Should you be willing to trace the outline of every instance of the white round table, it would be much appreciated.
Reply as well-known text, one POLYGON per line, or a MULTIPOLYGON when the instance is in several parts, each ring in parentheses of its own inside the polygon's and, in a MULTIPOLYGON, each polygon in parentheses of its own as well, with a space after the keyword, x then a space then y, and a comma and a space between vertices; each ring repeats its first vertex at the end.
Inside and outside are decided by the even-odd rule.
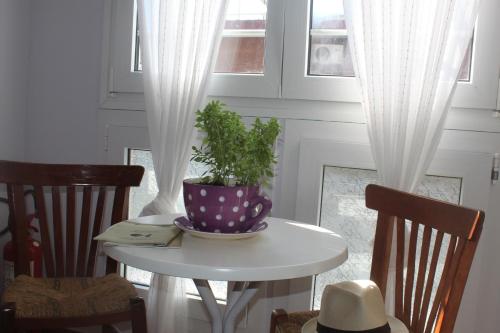
MULTIPOLYGON (((235 320, 256 293, 259 282, 303 277, 321 273, 337 267, 347 259, 347 244, 339 235, 324 228, 282 219, 268 217, 264 220, 269 224, 268 228, 252 238, 239 240, 218 240, 197 238, 187 233, 184 234, 181 249, 121 246, 103 247, 106 254, 116 260, 128 265, 156 273, 193 279, 212 319, 212 333, 234 333, 235 320), (236 282, 228 298, 225 312, 221 314, 207 280, 231 281, 236 282)), ((132 221, 149 224, 171 224, 177 215, 158 215, 139 218, 132 221)))

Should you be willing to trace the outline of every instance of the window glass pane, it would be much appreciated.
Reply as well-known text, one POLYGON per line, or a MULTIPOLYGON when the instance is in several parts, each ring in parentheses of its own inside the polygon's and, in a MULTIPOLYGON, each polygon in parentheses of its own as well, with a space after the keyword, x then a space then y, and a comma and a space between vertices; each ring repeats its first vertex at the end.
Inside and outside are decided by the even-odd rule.
MULTIPOLYGON (((218 57, 215 67, 214 72, 221 73, 262 74, 264 70, 265 36, 267 8, 267 0, 230 0, 227 11, 226 20, 218 57)), ((136 19, 135 25, 136 29, 134 36, 133 71, 142 71, 142 65, 140 47, 140 39, 137 21, 137 15, 135 15, 136 19)))
POLYGON ((343 0, 312 0, 312 6, 311 29, 338 29, 345 30, 346 28, 344 18, 343 0))
POLYGON ((472 55, 473 43, 473 39, 471 39, 471 40, 466 51, 458 76, 458 81, 470 81, 471 65, 472 55))
POLYGON ((354 71, 348 43, 347 42, 347 36, 339 35, 329 35, 329 32, 325 32, 311 31, 310 59, 309 66, 309 75, 330 76, 335 76, 354 77, 354 71))
POLYGON ((135 5, 134 7, 134 13, 135 21, 134 23, 135 31, 133 43, 132 43, 134 51, 133 58, 133 71, 139 72, 142 71, 142 56, 140 46, 140 33, 138 20, 137 9, 135 5))
MULTIPOLYGON (((132 187, 130 191, 129 204, 129 217, 132 218, 138 217, 143 207, 154 199, 158 191, 154 169, 151 151, 147 150, 129 149, 129 155, 128 157, 130 165, 140 165, 144 167, 145 171, 143 178, 139 187, 132 187)), ((135 283, 143 285, 150 285, 151 273, 134 267, 126 266, 124 272, 127 279, 135 283)), ((220 300, 225 300, 227 292, 227 283, 224 281, 209 281, 210 284, 216 298, 220 300)), ((200 177, 206 171, 206 167, 200 163, 190 162, 187 173, 185 178, 191 178, 200 177)), ((192 280, 186 278, 186 290, 187 294, 198 296, 198 292, 192 280)), ((182 190, 177 201, 177 210, 180 212, 185 212, 184 208, 182 190)))
MULTIPOLYGON (((308 75, 315 76, 339 76, 350 77, 354 76, 354 71, 347 38, 347 33, 344 16, 343 0, 311 0, 311 15, 309 53, 308 75)), ((472 52, 472 40, 471 40, 462 64, 458 77, 458 81, 469 81, 470 77, 472 52)))
POLYGON ((264 72, 265 31, 266 27, 267 0, 230 0, 227 11, 223 38, 219 49, 219 53, 214 72, 221 73, 233 73, 260 74, 264 72))
MULTIPOLYGON (((320 274, 315 278, 314 299, 313 305, 315 309, 319 308, 323 289, 328 284, 347 280, 364 279, 369 279, 371 265, 372 249, 376 223, 376 212, 365 207, 364 189, 369 184, 378 182, 376 171, 370 170, 345 168, 329 166, 325 166, 324 169, 320 221, 320 225, 339 234, 347 241, 349 250, 349 260, 334 270, 320 274)), ((460 203, 461 178, 456 178, 433 176, 426 176, 416 192, 422 195, 454 203, 460 203)), ((448 239, 443 240, 442 249, 446 248, 448 239)), ((442 269, 442 265, 437 268, 438 276, 442 269)), ((445 251, 441 250, 441 255, 445 256, 445 251)), ((444 262, 444 257, 440 259, 440 263, 444 262)), ((417 255, 421 248, 417 247, 417 255)), ((417 236, 421 239, 422 233, 417 236)))
POLYGON ((335 76, 354 76, 354 71, 347 40, 347 32, 344 19, 343 0, 311 0, 311 21, 308 75, 335 76))

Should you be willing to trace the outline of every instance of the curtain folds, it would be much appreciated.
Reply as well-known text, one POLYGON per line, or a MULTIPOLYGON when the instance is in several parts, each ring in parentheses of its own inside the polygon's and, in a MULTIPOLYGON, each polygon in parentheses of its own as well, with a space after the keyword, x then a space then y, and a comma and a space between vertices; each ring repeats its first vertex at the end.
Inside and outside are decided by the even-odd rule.
MULTIPOLYGON (((443 132, 443 128, 456 85, 458 74, 471 37, 478 10, 479 0, 343 0, 349 41, 356 74, 361 87, 363 108, 366 115, 372 153, 380 180, 383 185, 406 191, 415 191, 433 158, 443 132)), ((393 283, 388 283, 388 309, 393 310, 393 283)))
MULTIPOLYGON (((159 192, 156 198, 143 209, 141 216, 176 212, 175 206, 189 162, 195 118, 195 111, 201 107, 206 98, 207 84, 215 62, 222 34, 228 0, 137 0, 140 34, 140 44, 143 69, 145 101, 149 134, 154 166, 159 192)), ((187 332, 185 318, 187 311, 187 306, 183 291, 181 280, 155 274, 151 281, 148 305, 148 322, 151 332, 187 332)))

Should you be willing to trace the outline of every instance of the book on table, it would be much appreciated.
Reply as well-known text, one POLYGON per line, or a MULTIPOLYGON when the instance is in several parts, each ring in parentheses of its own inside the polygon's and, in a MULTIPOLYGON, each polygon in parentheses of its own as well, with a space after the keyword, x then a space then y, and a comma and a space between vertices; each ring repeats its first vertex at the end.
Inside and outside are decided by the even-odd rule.
POLYGON ((120 245, 143 246, 176 247, 180 247, 182 239, 182 231, 174 225, 156 225, 135 223, 129 221, 125 221, 113 225, 99 235, 94 238, 95 240, 104 241, 106 245, 120 245))

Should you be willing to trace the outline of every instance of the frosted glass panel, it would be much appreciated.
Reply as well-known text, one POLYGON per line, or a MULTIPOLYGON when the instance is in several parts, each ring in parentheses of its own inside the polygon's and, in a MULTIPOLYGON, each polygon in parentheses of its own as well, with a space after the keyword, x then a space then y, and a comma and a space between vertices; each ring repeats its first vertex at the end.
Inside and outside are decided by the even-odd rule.
MULTIPOLYGON (((330 166, 325 166, 324 170, 321 206, 320 225, 337 233, 347 240, 349 252, 349 258, 343 265, 331 271, 318 275, 315 280, 313 308, 318 309, 320 305, 322 291, 327 284, 346 280, 363 279, 368 279, 370 274, 373 240, 375 229, 376 212, 365 208, 364 190, 368 184, 378 182, 376 171, 372 170, 345 168, 330 166)), ((462 180, 457 178, 434 176, 426 176, 418 189, 418 194, 453 203, 459 203, 462 180)), ((448 239, 444 238, 443 249, 447 246, 448 239)), ((438 275, 443 267, 438 267, 438 275)), ((419 232, 420 240, 423 234, 419 232)), ((446 255, 443 250, 441 256, 446 255)), ((432 245, 435 240, 433 235, 432 245)), ((420 248, 416 248, 419 254, 420 248)))

